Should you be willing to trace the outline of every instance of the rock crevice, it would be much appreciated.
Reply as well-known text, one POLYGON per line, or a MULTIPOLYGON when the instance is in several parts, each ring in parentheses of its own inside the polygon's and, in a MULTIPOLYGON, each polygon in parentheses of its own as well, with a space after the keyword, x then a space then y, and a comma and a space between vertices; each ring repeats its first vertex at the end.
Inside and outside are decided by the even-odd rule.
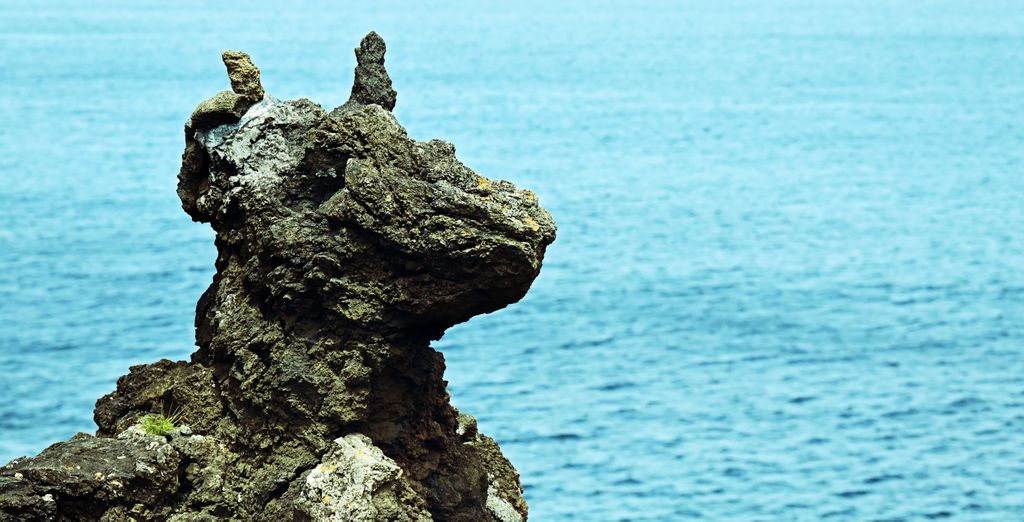
POLYGON ((450 326, 520 300, 538 274, 546 247, 555 239, 555 225, 534 194, 505 181, 489 181, 458 162, 453 145, 439 140, 420 143, 409 138, 392 113, 397 97, 384 67, 385 43, 376 33, 369 33, 356 50, 357 63, 351 99, 331 112, 308 100, 280 101, 264 93, 257 68, 245 53, 226 51, 223 56, 233 88, 199 104, 187 123, 178 191, 186 214, 216 230, 217 273, 196 307, 196 350, 190 362, 163 361, 135 367, 118 381, 117 390, 96 402, 97 436, 82 435, 0 469, 0 519, 191 520, 369 520, 522 521, 528 514, 517 474, 493 440, 477 432, 475 420, 451 407, 443 378, 444 358, 428 345, 450 326), (160 437, 141 432, 137 423, 146 414, 173 411, 188 427, 160 437))

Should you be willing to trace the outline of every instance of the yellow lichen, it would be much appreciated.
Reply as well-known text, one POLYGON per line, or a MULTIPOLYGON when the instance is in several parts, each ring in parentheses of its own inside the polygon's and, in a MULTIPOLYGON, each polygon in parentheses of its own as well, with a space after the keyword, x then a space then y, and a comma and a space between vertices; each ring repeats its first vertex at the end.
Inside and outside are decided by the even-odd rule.
POLYGON ((531 229, 535 231, 539 231, 540 227, 538 223, 532 218, 532 217, 528 216, 523 220, 531 227, 531 229))
POLYGON ((323 504, 328 504, 332 501, 331 500, 329 496, 324 496, 321 501, 322 501, 323 504))

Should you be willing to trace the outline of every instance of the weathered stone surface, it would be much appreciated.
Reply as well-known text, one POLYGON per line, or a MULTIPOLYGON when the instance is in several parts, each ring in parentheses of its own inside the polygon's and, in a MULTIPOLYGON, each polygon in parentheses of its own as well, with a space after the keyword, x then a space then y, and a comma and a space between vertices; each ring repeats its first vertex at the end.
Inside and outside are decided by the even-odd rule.
POLYGON ((222 59, 227 69, 233 92, 253 102, 261 101, 265 94, 260 79, 260 72, 247 53, 233 50, 227 50, 222 53, 222 59))
POLYGON ((375 32, 371 32, 364 37, 355 52, 357 59, 357 66, 355 70, 355 77, 351 93, 350 102, 355 102, 361 104, 376 104, 389 111, 393 110, 396 104, 397 94, 393 88, 391 80, 384 67, 386 48, 384 40, 375 32))
POLYGON ((237 122, 252 105, 252 101, 240 95, 230 91, 222 91, 213 97, 200 103, 191 115, 188 125, 194 129, 200 129, 213 128, 225 124, 237 122))
POLYGON ((372 522, 383 520, 410 522, 430 521, 432 518, 423 499, 417 496, 410 483, 403 478, 403 469, 375 446, 369 438, 359 434, 350 434, 335 441, 336 447, 323 457, 322 462, 307 474, 302 491, 303 502, 298 503, 299 509, 314 519, 341 522, 372 522))
POLYGON ((114 438, 100 438, 80 434, 67 442, 54 444, 33 459, 17 459, 0 469, 0 520, 97 520, 104 516, 111 521, 111 511, 157 516, 168 514, 167 500, 180 488, 181 455, 162 437, 145 436, 114 438))
POLYGON ((97 401, 98 436, 59 444, 0 473, 0 514, 111 520, 367 520, 522 521, 528 515, 517 474, 494 441, 478 432, 475 419, 452 408, 445 389, 443 356, 428 345, 450 326, 520 300, 539 272, 545 249, 555 236, 555 224, 533 194, 504 181, 489 181, 458 162, 451 143, 412 141, 390 111, 395 97, 383 68, 384 42, 371 32, 360 45, 353 99, 331 112, 308 100, 279 101, 267 95, 239 115, 236 97, 204 102, 188 124, 178 190, 184 210, 195 220, 210 223, 217 234, 217 273, 196 307, 196 350, 190 362, 163 361, 136 367, 118 381, 117 390, 97 401), (163 438, 143 435, 136 424, 147 413, 175 411, 188 426, 163 438), (121 494, 89 478, 107 459, 125 455, 119 478, 139 484, 139 492, 121 494), (87 460, 86 474, 55 471, 69 459, 87 460))

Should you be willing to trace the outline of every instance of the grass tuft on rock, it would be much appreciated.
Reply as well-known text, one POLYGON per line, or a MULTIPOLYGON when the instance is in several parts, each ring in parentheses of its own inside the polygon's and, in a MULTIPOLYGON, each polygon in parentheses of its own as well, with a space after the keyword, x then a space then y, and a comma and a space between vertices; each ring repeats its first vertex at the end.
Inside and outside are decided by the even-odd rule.
POLYGON ((162 436, 168 435, 178 427, 177 422, 180 418, 180 412, 169 415, 164 413, 156 414, 148 414, 139 419, 139 423, 143 431, 148 434, 162 436))

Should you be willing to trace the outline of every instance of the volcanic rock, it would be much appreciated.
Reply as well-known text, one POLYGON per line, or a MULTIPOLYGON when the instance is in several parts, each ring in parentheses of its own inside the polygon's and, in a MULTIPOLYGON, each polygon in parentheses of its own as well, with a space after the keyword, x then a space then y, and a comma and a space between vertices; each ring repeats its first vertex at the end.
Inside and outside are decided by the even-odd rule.
POLYGON ((429 346, 452 325, 520 300, 538 274, 546 247, 555 239, 555 224, 533 193, 505 181, 490 181, 460 163, 450 143, 412 141, 390 111, 397 98, 384 67, 384 41, 372 32, 360 44, 351 100, 330 112, 308 99, 280 101, 263 93, 258 70, 243 52, 223 55, 234 90, 201 103, 188 122, 177 193, 187 214, 216 230, 216 276, 196 306, 196 351, 189 362, 164 360, 132 368, 96 406, 97 436, 82 435, 0 468, 0 520, 356 520, 523 521, 528 515, 517 472, 493 440, 478 432, 475 419, 451 406, 443 377, 444 357, 429 346), (172 412, 180 427, 162 435, 147 435, 139 424, 144 415, 172 412))
POLYGON ((233 50, 227 50, 222 53, 222 59, 227 69, 233 92, 251 101, 256 102, 264 98, 265 93, 260 80, 260 72, 247 53, 233 50))
POLYGON ((393 110, 396 104, 397 94, 392 87, 392 83, 384 65, 385 60, 386 46, 384 41, 376 32, 371 32, 362 39, 359 47, 355 49, 357 63, 350 101, 362 104, 376 104, 389 111, 393 110))

